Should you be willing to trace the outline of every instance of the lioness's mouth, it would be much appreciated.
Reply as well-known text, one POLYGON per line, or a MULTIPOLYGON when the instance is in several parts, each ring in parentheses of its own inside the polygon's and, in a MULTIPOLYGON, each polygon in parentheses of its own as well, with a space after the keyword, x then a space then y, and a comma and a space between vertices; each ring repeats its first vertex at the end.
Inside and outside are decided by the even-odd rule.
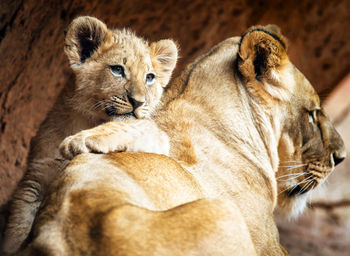
POLYGON ((295 186, 291 189, 286 191, 286 195, 289 197, 295 196, 297 195, 301 195, 308 192, 309 191, 299 185, 298 185, 296 186, 295 186))

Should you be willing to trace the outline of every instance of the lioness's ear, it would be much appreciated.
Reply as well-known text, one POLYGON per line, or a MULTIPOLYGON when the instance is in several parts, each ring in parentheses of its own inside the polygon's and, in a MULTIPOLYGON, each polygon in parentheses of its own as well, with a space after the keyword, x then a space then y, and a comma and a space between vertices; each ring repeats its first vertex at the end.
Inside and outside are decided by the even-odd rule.
POLYGON ((177 60, 178 56, 178 49, 176 43, 172 40, 166 39, 168 40, 162 40, 155 42, 150 45, 151 49, 152 58, 152 62, 154 66, 156 72, 157 78, 160 82, 163 87, 167 85, 170 79, 172 71, 173 71, 176 65, 177 60))
POLYGON ((105 24, 96 18, 87 16, 82 16, 73 20, 69 26, 67 32, 65 40, 65 52, 70 62, 71 66, 78 65, 82 63, 87 59, 106 41, 107 37, 110 32, 105 24))
POLYGON ((287 52, 287 43, 285 38, 281 35, 280 30, 276 25, 268 25, 266 26, 256 26, 252 27, 242 35, 237 58, 238 68, 243 77, 248 80, 267 78, 271 75, 271 71, 283 65, 288 59, 287 52))

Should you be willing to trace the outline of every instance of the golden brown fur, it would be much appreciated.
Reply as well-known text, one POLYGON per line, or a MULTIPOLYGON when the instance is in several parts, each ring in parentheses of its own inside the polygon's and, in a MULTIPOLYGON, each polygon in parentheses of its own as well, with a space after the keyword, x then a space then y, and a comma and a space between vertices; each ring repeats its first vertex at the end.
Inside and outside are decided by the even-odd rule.
MULTIPOLYGON (((78 132, 95 126, 107 121, 114 121, 149 117, 155 109, 159 102, 164 88, 168 82, 177 60, 177 48, 174 42, 170 40, 162 40, 150 44, 127 30, 109 30, 105 24, 93 17, 80 17, 73 20, 68 29, 65 41, 65 52, 76 77, 75 85, 70 83, 64 90, 33 141, 29 159, 29 166, 26 174, 14 195, 11 205, 11 215, 7 226, 3 248, 4 252, 10 254, 16 252, 29 233, 34 218, 47 187, 66 162, 59 160, 60 156, 58 148, 63 139, 78 132)), ((151 148, 149 152, 158 152, 156 148, 151 148)))
MULTIPOLYGON (((344 143, 326 118, 321 109, 311 118, 315 108, 320 108, 319 98, 310 84, 288 59, 286 42, 276 26, 251 27, 241 38, 229 38, 195 61, 171 84, 162 101, 163 106, 152 120, 132 120, 125 122, 110 122, 71 137, 61 144, 61 152, 68 157, 79 154, 79 148, 100 152, 124 150, 132 151, 136 148, 147 151, 150 143, 160 143, 151 131, 160 129, 166 133, 170 142, 169 157, 145 153, 80 154, 76 157, 54 182, 34 225, 32 242, 25 252, 26 255, 44 254, 49 255, 278 255, 289 255, 280 245, 278 232, 272 216, 276 206, 289 210, 285 205, 294 204, 294 199, 300 196, 293 187, 288 188, 289 196, 281 197, 284 182, 278 184, 275 176, 292 171, 283 169, 282 161, 299 161, 307 164, 307 171, 316 177, 315 163, 322 163, 327 173, 333 169, 335 164, 345 157, 344 143)), ((317 184, 326 177, 317 177, 317 184)))

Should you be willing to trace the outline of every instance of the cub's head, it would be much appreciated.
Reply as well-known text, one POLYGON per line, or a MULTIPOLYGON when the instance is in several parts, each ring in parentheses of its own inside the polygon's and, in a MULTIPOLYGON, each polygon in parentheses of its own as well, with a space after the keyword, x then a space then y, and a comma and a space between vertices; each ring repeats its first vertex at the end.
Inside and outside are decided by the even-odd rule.
POLYGON ((148 117, 159 102, 164 88, 169 81, 177 60, 177 45, 171 40, 163 40, 149 44, 128 30, 111 30, 102 22, 95 18, 86 16, 74 19, 68 28, 65 41, 65 52, 68 57, 71 67, 76 75, 76 89, 72 101, 73 107, 80 112, 90 118, 101 120, 109 120, 134 116, 138 118, 148 117))
MULTIPOLYGON (((304 76, 289 60, 287 53, 287 42, 280 32, 279 28, 274 25, 251 27, 242 37, 239 52, 237 64, 239 71, 246 83, 249 91, 254 96, 254 100, 264 111, 269 112, 275 141, 278 149, 275 154, 277 159, 276 166, 278 166, 276 176, 278 188, 278 209, 289 215, 296 216, 305 208, 308 197, 316 187, 323 183, 329 174, 333 171, 334 167, 344 159, 346 155, 344 144, 340 136, 330 122, 321 105, 319 97, 309 82, 304 76)), ((265 127, 261 127, 261 134, 269 134, 265 127)))

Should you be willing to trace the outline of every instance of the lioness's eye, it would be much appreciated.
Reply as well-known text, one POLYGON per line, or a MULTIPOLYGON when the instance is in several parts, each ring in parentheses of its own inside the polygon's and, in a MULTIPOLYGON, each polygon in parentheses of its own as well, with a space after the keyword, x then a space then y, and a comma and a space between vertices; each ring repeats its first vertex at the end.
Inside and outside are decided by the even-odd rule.
POLYGON ((316 123, 317 117, 316 119, 317 111, 318 110, 311 110, 313 111, 309 111, 308 114, 309 122, 312 123, 316 123))
POLYGON ((149 85, 153 84, 154 83, 155 75, 152 73, 150 73, 146 75, 146 84, 149 85))
POLYGON ((111 71, 114 76, 121 77, 125 77, 124 68, 122 66, 118 65, 113 65, 111 66, 110 67, 111 71))

